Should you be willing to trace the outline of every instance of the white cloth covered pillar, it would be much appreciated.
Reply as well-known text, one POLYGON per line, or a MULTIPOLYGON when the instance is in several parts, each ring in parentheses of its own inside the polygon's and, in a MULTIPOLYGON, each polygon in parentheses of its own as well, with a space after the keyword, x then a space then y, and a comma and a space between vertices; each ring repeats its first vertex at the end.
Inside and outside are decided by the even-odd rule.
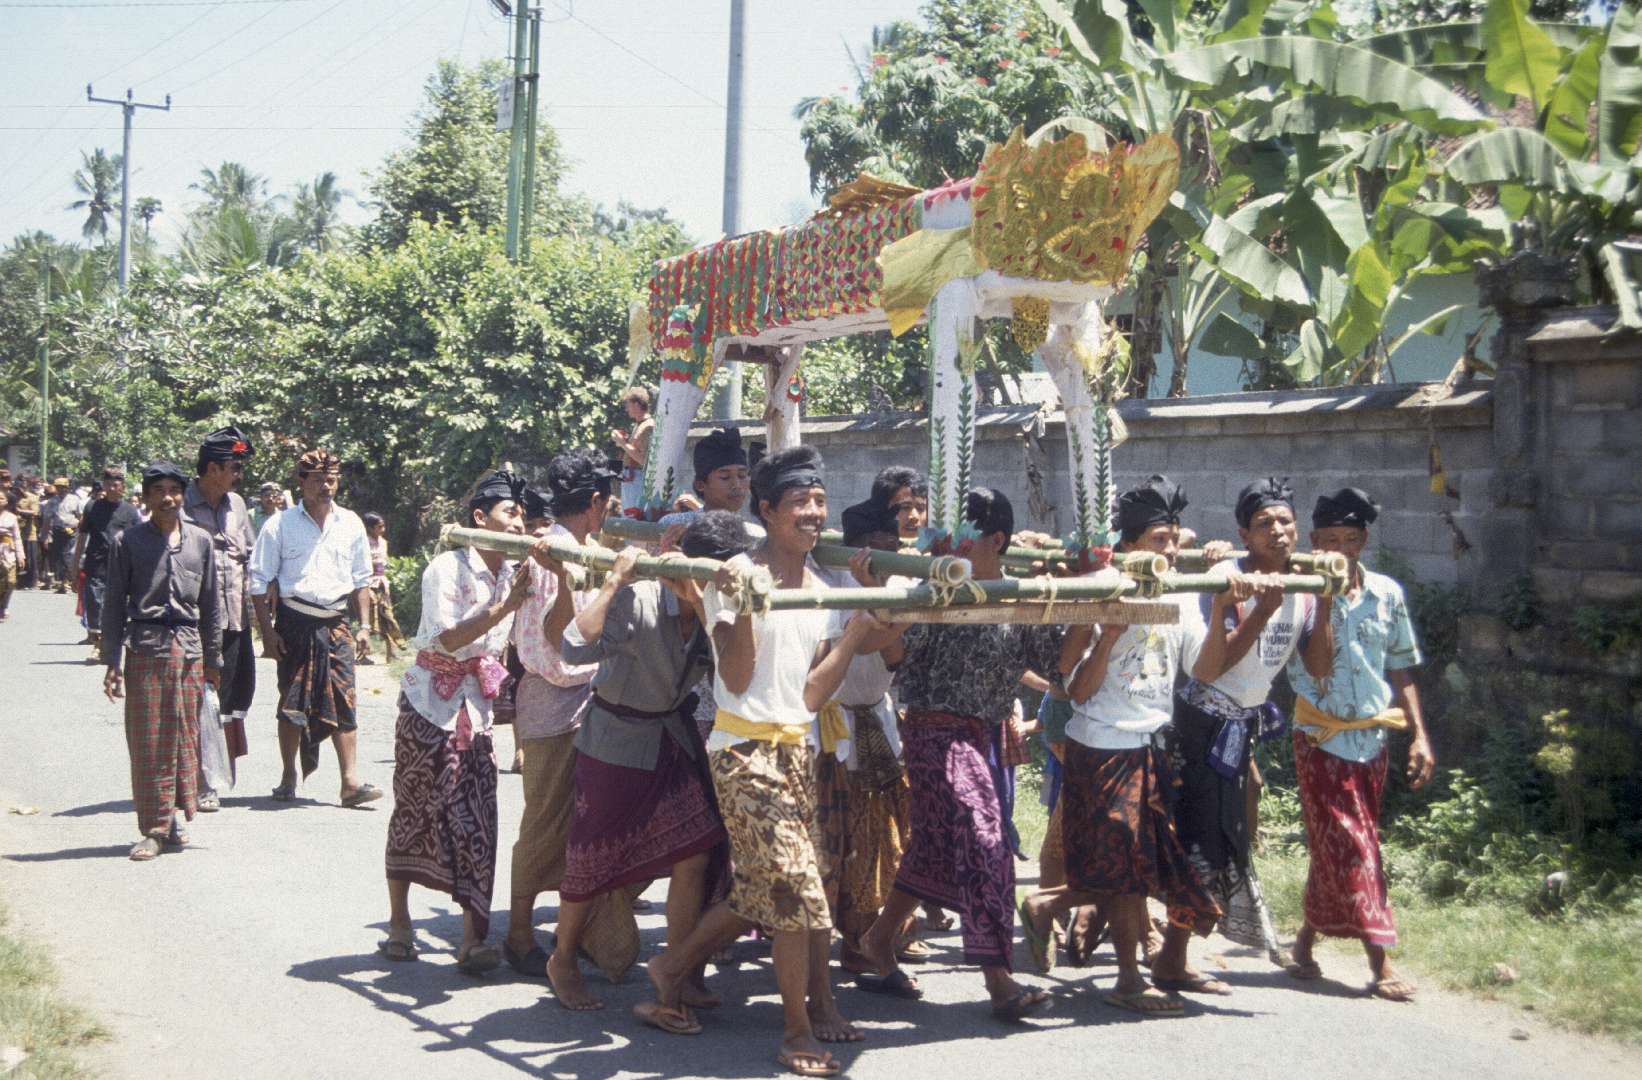
POLYGON ((1074 500, 1073 531, 1065 538, 1068 551, 1077 553, 1084 570, 1107 565, 1115 539, 1111 512, 1116 496, 1111 458, 1114 436, 1111 407, 1094 399, 1088 385, 1098 363, 1104 329, 1104 319, 1099 302, 1051 304, 1048 337, 1036 351, 1056 385, 1064 413, 1068 444, 1068 472, 1071 479, 1074 500))
POLYGON ((771 454, 798 446, 801 442, 800 400, 796 400, 787 392, 801 368, 802 344, 766 348, 767 360, 764 365, 766 400, 764 419, 766 426, 767 452, 771 454))

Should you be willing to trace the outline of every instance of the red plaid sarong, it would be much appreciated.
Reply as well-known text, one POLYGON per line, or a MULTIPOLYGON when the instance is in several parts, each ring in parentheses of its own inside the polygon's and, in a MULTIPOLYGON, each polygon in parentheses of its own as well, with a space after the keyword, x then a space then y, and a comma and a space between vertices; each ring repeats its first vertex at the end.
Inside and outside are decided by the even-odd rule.
POLYGON ((173 639, 167 656, 144 656, 128 649, 125 666, 126 701, 125 722, 132 781, 133 799, 142 835, 162 838, 168 833, 175 810, 181 810, 189 821, 197 811, 197 780, 199 772, 198 719, 204 685, 203 660, 184 658, 181 646, 173 639))
POLYGON ((1353 762, 1311 745, 1305 734, 1296 728, 1293 737, 1300 801, 1310 849, 1310 862, 1303 903, 1306 922, 1320 934, 1357 939, 1382 947, 1394 946, 1398 942, 1381 861, 1378 825, 1383 790, 1388 771, 1388 755, 1383 751, 1371 762, 1353 762))

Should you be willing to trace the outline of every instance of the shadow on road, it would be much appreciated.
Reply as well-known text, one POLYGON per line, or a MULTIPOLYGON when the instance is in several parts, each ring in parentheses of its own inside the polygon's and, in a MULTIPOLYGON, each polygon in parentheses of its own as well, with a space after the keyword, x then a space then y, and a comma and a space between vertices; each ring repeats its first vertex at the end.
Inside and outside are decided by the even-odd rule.
POLYGON ((7 854, 2 857, 7 861, 23 863, 35 863, 96 858, 127 857, 131 846, 128 842, 120 844, 64 849, 58 851, 15 854, 7 854))
POLYGON ((134 805, 131 799, 124 799, 84 805, 59 811, 53 814, 52 817, 85 817, 106 814, 134 814, 134 805))

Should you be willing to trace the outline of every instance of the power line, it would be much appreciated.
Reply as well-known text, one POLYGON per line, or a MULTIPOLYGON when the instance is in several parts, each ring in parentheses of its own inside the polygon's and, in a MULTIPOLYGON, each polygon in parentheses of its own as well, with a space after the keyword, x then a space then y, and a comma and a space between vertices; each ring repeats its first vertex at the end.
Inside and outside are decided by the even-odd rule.
POLYGON ((344 4, 348 0, 337 0, 333 4, 306 20, 298 24, 272 40, 260 44, 257 48, 205 75, 197 78, 177 88, 179 92, 195 86, 214 77, 244 61, 263 52, 327 15, 344 4))
POLYGON ((0 2, 0 9, 47 9, 70 10, 137 8, 177 8, 266 5, 281 5, 313 2, 313 0, 148 0, 142 3, 135 0, 122 0, 115 2, 66 3, 62 2, 34 2, 23 0, 23 2, 0 2))
POLYGON ((196 62, 276 12, 279 8, 269 8, 268 10, 255 16, 235 30, 210 44, 187 59, 173 65, 156 74, 138 81, 136 85, 143 85, 171 74, 196 62))

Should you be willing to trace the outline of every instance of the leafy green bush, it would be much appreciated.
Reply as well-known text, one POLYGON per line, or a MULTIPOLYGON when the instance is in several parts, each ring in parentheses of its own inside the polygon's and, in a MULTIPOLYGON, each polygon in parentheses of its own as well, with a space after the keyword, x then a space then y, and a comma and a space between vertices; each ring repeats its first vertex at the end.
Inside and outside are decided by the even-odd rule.
POLYGON ((402 630, 408 636, 414 636, 419 626, 422 600, 421 581, 424 569, 435 552, 432 547, 424 547, 408 555, 390 556, 387 573, 395 616, 402 630))

